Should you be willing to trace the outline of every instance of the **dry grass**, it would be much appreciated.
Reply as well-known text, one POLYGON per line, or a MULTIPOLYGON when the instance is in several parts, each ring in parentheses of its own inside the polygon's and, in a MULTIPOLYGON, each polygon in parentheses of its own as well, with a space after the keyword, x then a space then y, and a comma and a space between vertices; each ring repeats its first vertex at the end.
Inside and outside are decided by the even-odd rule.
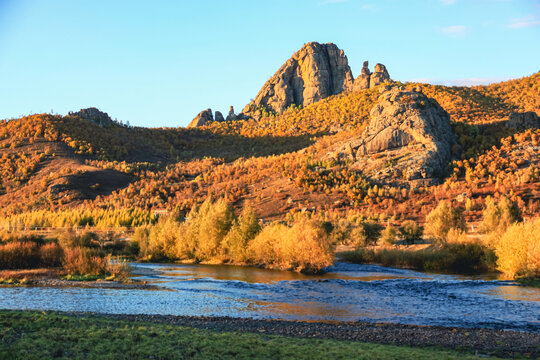
POLYGON ((494 270, 495 264, 495 256, 493 251, 476 242, 469 242, 467 243, 450 243, 443 246, 430 246, 418 249, 376 248, 370 249, 362 248, 355 251, 346 252, 341 254, 343 260, 355 263, 374 263, 386 266, 417 269, 421 271, 448 272, 462 274, 474 274, 494 270))
POLYGON ((0 271, 0 282, 11 279, 15 279, 19 280, 26 279, 51 278, 59 276, 63 271, 60 269, 38 268, 40 269, 34 269, 12 270, 4 270, 0 271))

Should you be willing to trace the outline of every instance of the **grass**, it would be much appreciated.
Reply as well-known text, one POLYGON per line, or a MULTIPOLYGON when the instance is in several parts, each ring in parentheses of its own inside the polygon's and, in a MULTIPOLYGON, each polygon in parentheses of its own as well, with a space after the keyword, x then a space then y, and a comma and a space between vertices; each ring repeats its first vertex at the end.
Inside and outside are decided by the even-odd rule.
POLYGON ((536 277, 524 277, 516 279, 516 282, 520 283, 527 286, 533 287, 540 288, 540 278, 536 277))
POLYGON ((474 274, 492 271, 495 267, 495 257, 492 251, 478 244, 449 244, 443 247, 434 247, 416 251, 412 250, 392 249, 371 249, 361 248, 355 251, 346 252, 341 254, 342 260, 354 263, 373 263, 385 266, 411 268, 422 271, 443 272, 462 274, 474 274))
POLYGON ((65 276, 64 275, 63 279, 71 281, 95 281, 99 279, 104 279, 108 276, 102 274, 100 275, 85 275, 73 274, 69 274, 65 276))
POLYGON ((267 335, 260 333, 220 332, 175 325, 105 318, 90 315, 80 316, 49 312, 0 310, 0 359, 47 359, 54 358, 77 359, 139 359, 143 358, 168 359, 251 359, 255 358, 262 359, 477 359, 481 358, 459 352, 434 348, 416 348, 323 339, 312 339, 267 335))

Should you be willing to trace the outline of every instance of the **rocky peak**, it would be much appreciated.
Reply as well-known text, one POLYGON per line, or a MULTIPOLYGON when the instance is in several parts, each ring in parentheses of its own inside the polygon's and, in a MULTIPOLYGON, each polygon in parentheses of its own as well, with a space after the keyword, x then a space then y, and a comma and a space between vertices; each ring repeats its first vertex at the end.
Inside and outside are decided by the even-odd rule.
POLYGON ((383 83, 387 82, 391 82, 389 74, 386 68, 383 64, 377 63, 372 74, 370 71, 368 65, 368 61, 364 61, 361 73, 354 81, 353 90, 356 91, 373 88, 383 83))
POLYGON ((190 123, 187 128, 193 128, 200 127, 211 122, 221 122, 240 119, 241 117, 234 114, 234 109, 231 105, 228 116, 227 115, 226 120, 223 115, 220 111, 216 111, 214 114, 210 108, 200 112, 190 123))
POLYGON ((234 107, 232 106, 230 106, 229 112, 227 118, 226 116, 226 121, 230 121, 237 120, 237 117, 234 111, 234 107))
POLYGON ((192 120, 188 126, 188 128, 194 128, 202 126, 209 122, 213 122, 214 120, 213 114, 211 109, 210 108, 203 111, 202 111, 192 120))
POLYGON ((69 112, 68 114, 69 116, 78 117, 95 123, 101 126, 110 126, 114 124, 113 120, 110 117, 107 113, 103 112, 98 109, 94 107, 83 109, 77 112, 69 112))
POLYGON ((361 75, 365 75, 369 76, 371 73, 369 69, 369 63, 368 61, 364 61, 363 64, 363 66, 361 70, 361 75))
POLYGON ((344 52, 333 43, 323 44, 315 42, 307 43, 287 61, 274 75, 271 79, 266 82, 254 100, 244 108, 243 114, 259 119, 262 115, 261 109, 271 112, 280 113, 292 105, 303 107, 333 95, 352 89, 354 79, 344 52))
POLYGON ((220 122, 224 122, 225 120, 224 116, 223 115, 220 111, 216 111, 215 114, 215 121, 220 122))
POLYGON ((370 88, 374 87, 390 80, 390 77, 388 72, 386 68, 383 64, 378 63, 375 67, 373 74, 371 74, 370 81, 370 88))

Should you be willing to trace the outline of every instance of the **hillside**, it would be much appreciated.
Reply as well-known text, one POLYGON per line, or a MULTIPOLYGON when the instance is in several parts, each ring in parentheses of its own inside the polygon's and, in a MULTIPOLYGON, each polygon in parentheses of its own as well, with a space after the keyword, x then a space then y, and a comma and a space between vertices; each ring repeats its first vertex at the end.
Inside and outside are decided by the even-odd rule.
MULTIPOLYGON (((353 170, 347 161, 329 158, 328 154, 338 144, 359 137, 368 124, 370 111, 377 102, 381 87, 334 95, 304 107, 290 107, 281 115, 267 114, 258 120, 250 119, 210 123, 195 129, 173 128, 134 128, 115 123, 102 125, 79 117, 42 114, 4 121, 0 124, 0 148, 2 181, 0 191, 1 215, 12 215, 40 209, 51 210, 86 208, 113 211, 136 208, 144 212, 157 208, 172 211, 185 211, 209 195, 224 196, 238 208, 249 202, 261 218, 269 219, 284 218, 296 212, 318 211, 330 217, 349 213, 385 219, 412 218, 421 221, 440 199, 468 201, 467 217, 476 221, 486 196, 509 194, 522 205, 525 215, 537 214, 540 206, 539 159, 539 130, 518 131, 506 128, 504 122, 512 111, 539 111, 540 93, 540 73, 531 76, 488 86, 464 87, 449 87, 424 84, 395 84, 420 91, 437 101, 448 113, 460 147, 460 155, 447 169, 441 184, 417 187, 385 185, 370 181, 360 169, 353 170)), ((118 221, 110 220, 111 225, 118 225, 118 221)))

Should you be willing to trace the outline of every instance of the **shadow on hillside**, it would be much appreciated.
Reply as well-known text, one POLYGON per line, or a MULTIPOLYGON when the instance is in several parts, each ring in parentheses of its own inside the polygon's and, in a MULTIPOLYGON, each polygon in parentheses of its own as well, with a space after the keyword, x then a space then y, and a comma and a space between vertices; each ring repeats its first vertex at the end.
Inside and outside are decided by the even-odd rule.
POLYGON ((470 158, 484 153, 494 146, 500 146, 501 140, 502 139, 515 133, 516 131, 505 126, 506 121, 500 121, 491 123, 474 125, 458 122, 452 124, 458 140, 462 148, 462 154, 464 158, 470 158))
POLYGON ((59 190, 66 192, 70 192, 78 199, 86 199, 93 200, 98 196, 107 196, 111 194, 115 191, 124 188, 130 184, 132 177, 124 173, 108 169, 106 170, 89 171, 81 174, 65 176, 67 181, 59 190))
POLYGON ((181 160, 187 160, 208 157, 216 157, 223 158, 227 161, 232 161, 242 157, 246 158, 275 155, 298 151, 315 143, 314 135, 281 136, 246 137, 235 135, 206 134, 206 136, 193 136, 191 143, 186 148, 182 149, 183 154, 186 158, 181 160))

